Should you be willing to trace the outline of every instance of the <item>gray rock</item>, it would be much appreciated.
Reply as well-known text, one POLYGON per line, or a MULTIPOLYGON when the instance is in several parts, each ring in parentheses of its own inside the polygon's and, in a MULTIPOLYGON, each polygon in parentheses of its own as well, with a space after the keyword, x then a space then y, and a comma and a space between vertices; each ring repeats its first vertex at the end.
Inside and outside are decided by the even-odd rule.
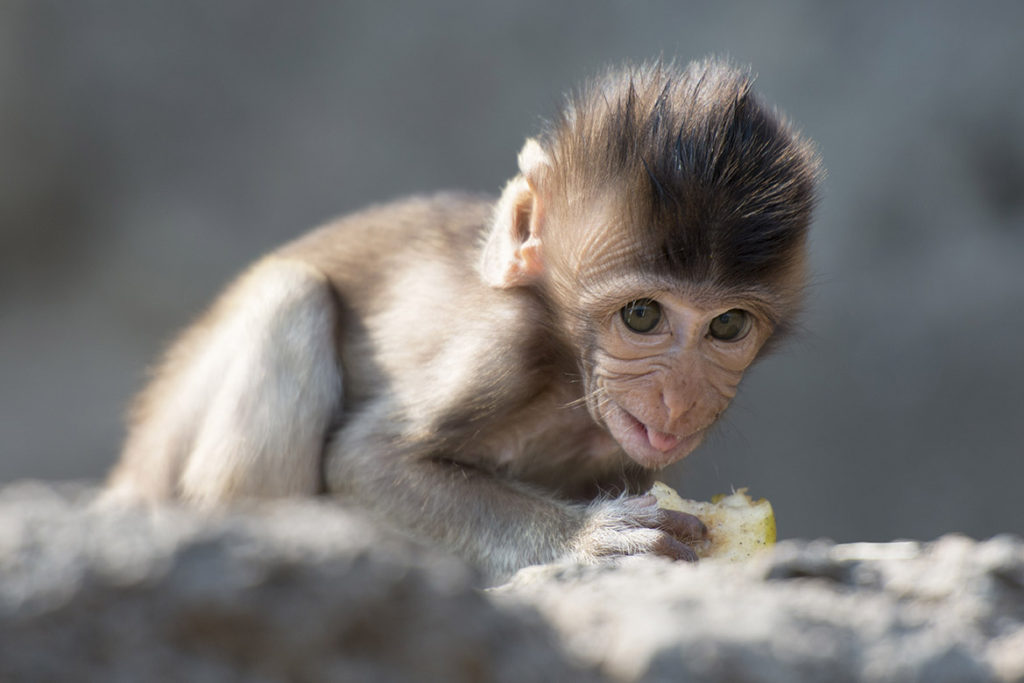
POLYGON ((982 542, 951 535, 932 543, 836 544, 824 541, 780 543, 773 552, 739 566, 706 561, 694 566, 638 556, 596 566, 554 565, 525 569, 503 586, 480 590, 480 577, 457 560, 381 529, 362 517, 328 501, 291 501, 247 506, 212 515, 168 506, 151 514, 95 507, 88 486, 23 483, 0 490, 0 681, 278 680, 415 681, 1024 681, 1024 541, 1007 535, 982 542))
POLYGON ((351 512, 322 501, 279 502, 208 517, 170 506, 153 514, 93 508, 89 491, 80 487, 21 484, 0 491, 0 681, 470 681, 589 680, 589 674, 569 661, 551 630, 528 607, 498 608, 477 587, 478 577, 459 561, 381 531, 351 512))
POLYGON ((536 606, 564 637, 567 648, 581 661, 592 663, 616 679, 654 681, 748 681, 790 683, 801 681, 1024 681, 1024 542, 1006 535, 981 543, 959 536, 948 536, 928 545, 914 542, 845 544, 788 541, 749 563, 734 565, 706 561, 694 567, 642 556, 599 567, 539 567, 523 570, 508 584, 492 591, 498 600, 536 606))

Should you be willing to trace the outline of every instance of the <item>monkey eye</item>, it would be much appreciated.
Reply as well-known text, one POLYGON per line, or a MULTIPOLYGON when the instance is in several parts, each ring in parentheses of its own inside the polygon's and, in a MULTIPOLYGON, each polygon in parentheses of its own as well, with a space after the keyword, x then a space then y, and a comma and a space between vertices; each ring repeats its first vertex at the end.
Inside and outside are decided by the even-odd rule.
POLYGON ((745 336, 750 330, 752 324, 750 314, 740 309, 731 309, 713 318, 709 326, 709 333, 713 338, 725 341, 737 341, 745 336))
POLYGON ((661 318, 661 305, 656 301, 644 298, 630 302, 621 309, 620 314, 624 323, 630 330, 642 334, 651 332, 656 328, 661 318))

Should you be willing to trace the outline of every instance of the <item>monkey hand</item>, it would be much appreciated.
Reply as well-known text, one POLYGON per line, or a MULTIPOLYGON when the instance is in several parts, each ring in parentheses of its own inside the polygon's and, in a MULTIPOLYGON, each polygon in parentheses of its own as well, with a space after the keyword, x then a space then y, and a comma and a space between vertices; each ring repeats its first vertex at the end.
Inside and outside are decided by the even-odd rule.
POLYGON ((712 558, 729 561, 743 561, 776 543, 776 525, 772 506, 766 499, 754 500, 746 494, 747 488, 742 488, 729 495, 717 495, 709 503, 681 498, 677 492, 662 482, 655 482, 649 493, 656 497, 661 508, 686 513, 700 515, 709 528, 709 541, 697 549, 700 558, 712 558))
POLYGON ((610 556, 644 554, 652 554, 692 562, 699 558, 695 548, 706 543, 707 529, 703 522, 694 515, 674 510, 660 509, 656 496, 649 494, 635 497, 622 497, 597 501, 588 507, 586 521, 574 545, 574 554, 578 559, 589 562, 610 556))

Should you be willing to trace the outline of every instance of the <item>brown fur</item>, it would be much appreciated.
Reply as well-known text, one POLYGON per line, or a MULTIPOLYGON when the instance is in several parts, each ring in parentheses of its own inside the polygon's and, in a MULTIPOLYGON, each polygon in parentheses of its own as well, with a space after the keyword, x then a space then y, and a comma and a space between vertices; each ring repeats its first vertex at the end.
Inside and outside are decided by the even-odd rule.
POLYGON ((596 270, 606 274, 619 270, 700 282, 722 295, 731 290, 766 290, 778 324, 791 320, 801 301, 804 270, 803 255, 821 166, 813 146, 752 93, 749 72, 708 59, 680 68, 672 63, 657 62, 611 70, 572 95, 560 115, 549 125, 540 142, 551 158, 552 184, 563 189, 560 197, 552 197, 548 209, 553 215, 576 212, 578 205, 601 204, 610 220, 581 223, 584 234, 562 232, 567 268, 586 279, 596 270), (628 256, 619 268, 608 268, 620 256, 628 256))
POLYGON ((528 141, 519 157, 521 173, 509 183, 499 202, 457 194, 417 198, 365 210, 305 235, 252 266, 171 349, 136 404, 122 460, 111 476, 110 498, 155 501, 177 497, 206 507, 245 497, 327 493, 355 502, 387 522, 450 548, 497 577, 529 564, 567 557, 589 562, 604 556, 648 552, 692 560, 689 542, 704 533, 694 518, 658 510, 642 492, 656 470, 689 453, 728 404, 745 369, 792 314, 802 285, 805 242, 817 165, 811 147, 750 94, 750 77, 727 65, 705 62, 682 69, 659 63, 611 72, 573 97, 539 142, 528 141), (626 303, 646 296, 658 300, 664 315, 662 326, 642 336, 625 328, 618 312, 626 303), (748 336, 726 343, 708 337, 708 321, 732 307, 749 311, 754 321, 748 336))

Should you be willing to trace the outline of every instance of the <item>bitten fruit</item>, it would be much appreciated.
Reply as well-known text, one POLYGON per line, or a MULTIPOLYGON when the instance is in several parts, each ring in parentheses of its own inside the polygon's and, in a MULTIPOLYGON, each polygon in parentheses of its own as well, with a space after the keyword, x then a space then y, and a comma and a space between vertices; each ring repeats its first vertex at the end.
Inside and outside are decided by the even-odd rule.
POLYGON ((756 501, 746 494, 747 488, 742 488, 729 495, 721 494, 713 497, 711 503, 681 498, 675 490, 661 482, 656 482, 649 492, 657 498, 659 508, 689 513, 697 517, 708 527, 708 541, 693 547, 700 559, 720 559, 728 561, 742 561, 773 545, 776 539, 776 523, 770 502, 763 498, 756 501))

